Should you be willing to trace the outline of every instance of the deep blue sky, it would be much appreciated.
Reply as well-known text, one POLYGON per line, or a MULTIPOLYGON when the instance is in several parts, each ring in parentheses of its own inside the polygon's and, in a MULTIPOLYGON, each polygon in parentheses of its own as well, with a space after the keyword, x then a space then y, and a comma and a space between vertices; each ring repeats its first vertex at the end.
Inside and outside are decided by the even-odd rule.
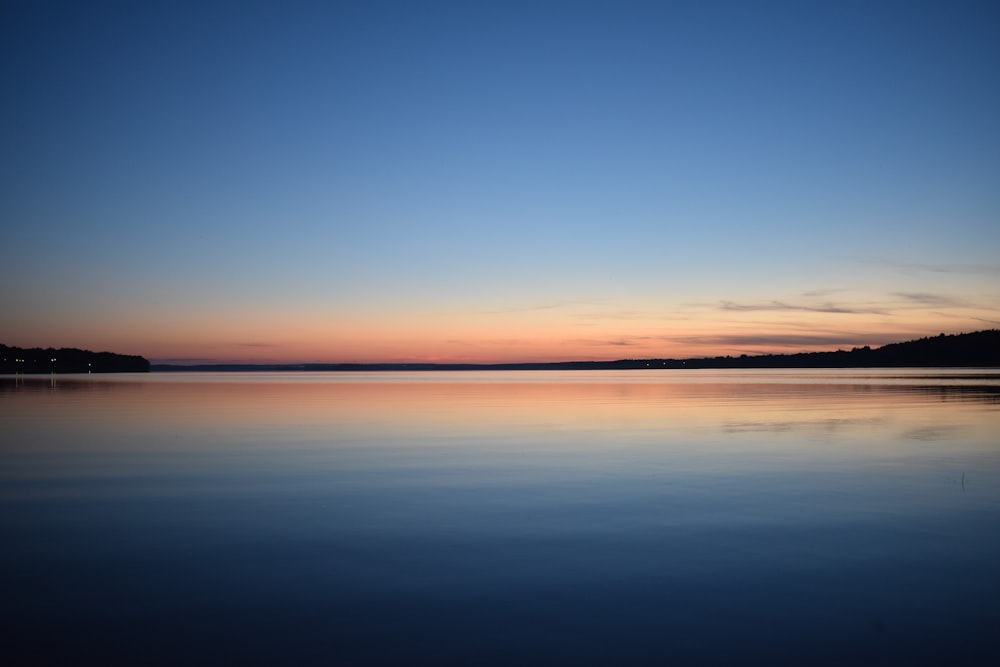
POLYGON ((603 358, 825 348, 998 326, 1000 306, 1000 5, 991 2, 391 3, 24 3, 6 3, 0 13, 0 216, 4 229, 0 341, 17 345, 83 346, 144 354, 153 358, 329 360, 603 358))

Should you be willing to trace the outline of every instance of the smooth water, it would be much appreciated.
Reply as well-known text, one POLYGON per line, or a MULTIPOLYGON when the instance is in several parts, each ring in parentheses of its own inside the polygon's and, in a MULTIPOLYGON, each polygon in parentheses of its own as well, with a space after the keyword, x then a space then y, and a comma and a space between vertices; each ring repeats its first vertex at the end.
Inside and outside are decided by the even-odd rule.
POLYGON ((85 665, 408 664, 612 665, 807 664, 1000 664, 1000 373, 994 370, 920 370, 282 374, 0 377, 0 663, 85 665))

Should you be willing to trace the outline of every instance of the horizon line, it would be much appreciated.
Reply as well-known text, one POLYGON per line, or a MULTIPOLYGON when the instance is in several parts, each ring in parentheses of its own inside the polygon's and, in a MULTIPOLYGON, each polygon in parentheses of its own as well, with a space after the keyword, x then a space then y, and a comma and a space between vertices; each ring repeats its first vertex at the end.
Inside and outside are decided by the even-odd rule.
POLYGON ((722 360, 759 360, 769 358, 790 358, 820 355, 853 354, 879 351, 887 347, 940 338, 948 338, 1000 331, 1000 329, 986 329, 975 331, 950 334, 943 333, 887 343, 876 347, 868 345, 834 349, 787 352, 773 352, 706 355, 690 357, 629 357, 614 359, 576 359, 566 360, 477 362, 473 361, 322 361, 219 361, 180 359, 150 360, 151 367, 187 368, 241 368, 314 369, 323 367, 338 368, 367 368, 404 369, 409 368, 498 369, 584 365, 588 366, 603 365, 656 363, 684 364, 688 362, 710 362, 722 360))

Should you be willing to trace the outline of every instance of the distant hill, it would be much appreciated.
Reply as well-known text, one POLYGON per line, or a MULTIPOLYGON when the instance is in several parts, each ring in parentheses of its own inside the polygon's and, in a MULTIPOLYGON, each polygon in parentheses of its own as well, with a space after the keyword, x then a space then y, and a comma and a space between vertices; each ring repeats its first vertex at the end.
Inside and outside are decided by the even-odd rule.
POLYGON ((888 344, 878 348, 863 347, 837 351, 788 354, 747 355, 706 358, 680 361, 664 360, 667 367, 708 368, 838 368, 947 367, 1000 367, 1000 330, 986 330, 978 332, 923 338, 911 341, 888 344))
POLYGON ((788 354, 724 356, 689 359, 629 359, 606 362, 595 361, 489 364, 436 364, 432 363, 390 364, 275 364, 153 365, 153 371, 200 371, 213 372, 254 371, 353 371, 358 372, 403 371, 518 370, 619 370, 654 368, 686 369, 793 368, 881 368, 904 367, 1000 367, 1000 330, 987 330, 979 332, 939 336, 892 344, 873 349, 867 346, 850 350, 788 354))
POLYGON ((29 349, 0 345, 0 373, 85 373, 148 372, 150 368, 150 362, 141 356, 124 355, 107 352, 96 352, 71 348, 33 348, 29 349))

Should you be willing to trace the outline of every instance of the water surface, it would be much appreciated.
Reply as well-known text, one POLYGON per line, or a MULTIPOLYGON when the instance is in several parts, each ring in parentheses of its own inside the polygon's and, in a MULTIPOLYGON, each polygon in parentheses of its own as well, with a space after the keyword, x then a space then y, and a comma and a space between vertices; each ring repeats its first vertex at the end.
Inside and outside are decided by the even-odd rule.
POLYGON ((311 374, 171 374, 0 378, 0 583, 1 660, 6 664, 680 664, 992 664, 1000 649, 1000 375, 991 370, 887 370, 311 374))

